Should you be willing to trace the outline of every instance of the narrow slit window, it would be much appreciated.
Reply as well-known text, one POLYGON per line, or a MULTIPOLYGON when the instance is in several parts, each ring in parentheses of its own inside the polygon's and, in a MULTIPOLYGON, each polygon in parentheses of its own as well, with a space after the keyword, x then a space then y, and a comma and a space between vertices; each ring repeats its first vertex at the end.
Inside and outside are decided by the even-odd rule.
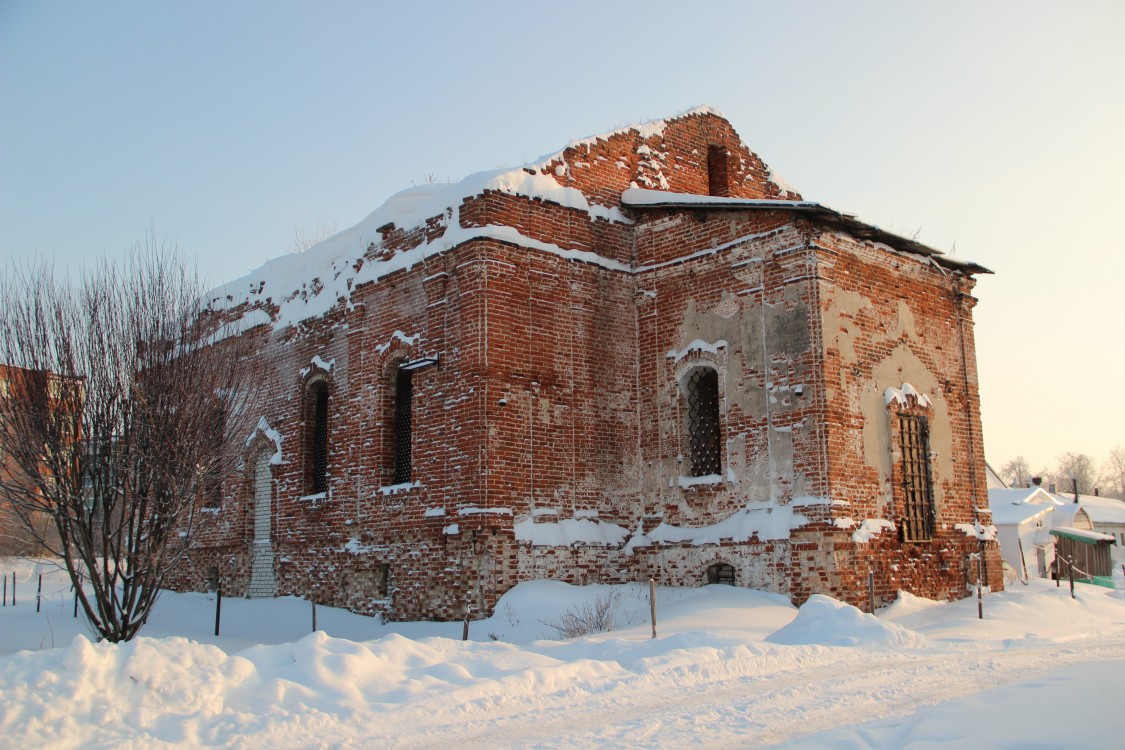
POLYGON ((394 439, 393 484, 408 483, 412 481, 412 404, 413 396, 412 369, 398 369, 396 375, 394 413, 394 439))
POLYGON ((926 417, 913 415, 900 415, 899 419, 902 456, 902 484, 904 496, 904 512, 902 520, 902 536, 904 541, 925 541, 932 537, 935 524, 935 515, 929 457, 928 421, 926 417))
POLYGON ((327 384, 322 381, 310 387, 308 395, 309 423, 310 434, 309 445, 309 492, 314 493, 326 492, 328 488, 327 474, 328 456, 328 408, 329 396, 327 384))
POLYGON ((721 475, 721 433, 719 407, 718 378, 717 371, 709 367, 696 367, 686 375, 685 390, 687 404, 686 427, 691 476, 721 475))
POLYGON ((708 148, 707 162, 708 182, 708 195, 722 197, 729 197, 729 152, 725 147, 711 144, 708 148))

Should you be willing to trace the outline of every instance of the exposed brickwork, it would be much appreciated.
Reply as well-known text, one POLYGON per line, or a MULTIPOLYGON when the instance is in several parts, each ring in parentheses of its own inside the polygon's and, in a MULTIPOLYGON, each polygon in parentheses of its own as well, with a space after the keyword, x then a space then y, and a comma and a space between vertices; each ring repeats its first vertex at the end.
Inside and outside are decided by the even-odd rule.
MULTIPOLYGON (((737 584, 786 593, 798 602, 819 591, 865 607, 870 571, 881 604, 903 589, 939 599, 963 596, 976 574, 969 557, 981 547, 970 525, 988 520, 971 317, 972 277, 917 256, 840 234, 786 207, 623 207, 620 193, 631 185, 706 196, 721 152, 727 194, 737 199, 791 199, 722 117, 701 113, 574 144, 540 172, 583 193, 592 211, 496 190, 465 198, 456 211, 461 227, 515 228, 510 240, 479 236, 428 254, 414 265, 352 289, 347 303, 297 326, 251 332, 260 339, 266 423, 280 434, 282 462, 272 465, 272 539, 277 590, 392 618, 459 618, 467 605, 488 612, 502 593, 523 579, 551 578, 579 583, 647 580, 676 585, 702 585, 710 564, 731 564, 737 584), (877 520, 894 524, 903 511, 893 415, 898 408, 921 410, 931 422, 936 530, 930 541, 902 544, 893 529, 861 534, 877 520), (683 377, 694 367, 718 372, 724 472, 700 482, 687 479, 683 377), (413 371, 412 483, 393 486, 394 375, 400 364, 438 359, 413 371), (329 387, 328 493, 309 497, 307 392, 314 379, 329 387), (754 524, 792 512, 805 520, 792 531, 749 534, 714 526, 748 510, 754 524), (548 543, 535 530, 561 533, 563 528, 620 530, 621 542, 548 543), (930 403, 886 404, 885 391, 911 383, 930 403), (706 541, 655 541, 669 529, 688 535, 718 528, 706 541)), ((262 434, 248 447, 246 475, 227 483, 225 501, 176 584, 197 588, 216 575, 233 595, 247 592, 254 533, 253 451, 265 444, 262 434)), ((442 216, 419 228, 384 226, 361 262, 379 263, 446 236, 442 216)), ((989 583, 1000 587, 998 548, 985 544, 989 583)), ((277 300, 257 305, 276 315, 277 300)))

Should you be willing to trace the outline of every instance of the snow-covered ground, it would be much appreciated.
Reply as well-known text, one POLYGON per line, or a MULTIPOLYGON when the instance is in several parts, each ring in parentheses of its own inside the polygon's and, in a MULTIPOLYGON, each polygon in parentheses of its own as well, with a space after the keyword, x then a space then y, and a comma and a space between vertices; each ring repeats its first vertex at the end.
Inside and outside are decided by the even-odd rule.
POLYGON ((35 611, 36 562, 0 558, 0 574, 8 575, 8 604, 0 619, 0 748, 185 747, 296 748, 703 747, 896 748, 1117 748, 1125 745, 1125 713, 1117 707, 1125 690, 1125 593, 1080 584, 1074 601, 1066 588, 1042 580, 985 597, 985 620, 978 620, 975 598, 943 605, 906 595, 874 617, 825 597, 814 597, 799 610, 777 595, 724 586, 658 590, 658 638, 651 639, 646 586, 574 587, 554 582, 525 583, 505 596, 492 619, 472 622, 469 642, 461 642, 461 623, 381 623, 375 619, 323 607, 317 609, 318 632, 311 633, 311 604, 294 598, 259 601, 223 599, 220 637, 214 637, 214 595, 164 593, 142 637, 127 645, 94 644, 72 614, 72 596, 60 573, 47 573, 41 613, 35 611), (568 610, 610 595, 620 597, 614 632, 561 641, 551 626, 568 610), (18 578, 18 605, 11 607, 11 571, 18 578))

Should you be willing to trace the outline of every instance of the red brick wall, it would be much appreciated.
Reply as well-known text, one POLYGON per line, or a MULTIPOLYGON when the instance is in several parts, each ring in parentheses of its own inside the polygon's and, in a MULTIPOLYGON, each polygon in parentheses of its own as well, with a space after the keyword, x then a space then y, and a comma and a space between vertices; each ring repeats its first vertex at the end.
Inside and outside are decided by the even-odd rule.
MULTIPOLYGON (((971 280, 909 256, 832 234, 780 210, 626 210, 612 217, 492 190, 459 206, 462 227, 514 227, 512 241, 476 238, 353 291, 349 305, 299 326, 261 336, 266 419, 282 436, 283 463, 274 466, 273 533, 279 591, 393 618, 460 618, 467 604, 484 611, 518 581, 545 576, 574 582, 648 580, 677 585, 700 585, 712 563, 731 564, 739 584, 783 592, 799 601, 819 591, 863 605, 871 569, 880 603, 902 588, 939 599, 963 595, 977 541, 953 526, 987 516, 972 509, 986 506, 971 317, 971 280), (882 392, 910 381, 930 396, 941 436, 934 472, 940 524, 932 543, 900 545, 892 532, 858 543, 843 519, 896 519, 895 462, 882 392), (811 522, 788 538, 723 538, 712 544, 640 544, 631 549, 590 545, 536 546, 516 538, 515 523, 584 518, 651 533, 660 523, 691 529, 716 524, 756 502, 784 506, 807 495, 823 501, 797 509, 811 522), (686 487, 683 376, 693 366, 713 367, 719 375, 723 476, 713 484, 686 487), (326 377, 330 390, 329 496, 305 499, 303 394, 309 377, 326 377), (391 492, 393 387, 398 362, 436 355, 439 364, 414 371, 413 486, 391 492), (300 374, 316 356, 334 362, 329 372, 300 374)), ((620 208, 620 192, 632 185, 706 194, 708 146, 726 147, 729 193, 744 198, 780 197, 765 167, 720 117, 696 114, 667 122, 661 133, 630 130, 569 147, 543 171, 601 206, 620 208)), ((177 583, 192 588, 219 574, 227 591, 244 592, 249 575, 253 485, 249 474, 228 483, 225 502, 177 583)), ((370 263, 443 236, 437 220, 415 230, 388 227, 366 256, 370 263)), ((991 580, 1000 583, 994 542, 988 549, 991 580)))

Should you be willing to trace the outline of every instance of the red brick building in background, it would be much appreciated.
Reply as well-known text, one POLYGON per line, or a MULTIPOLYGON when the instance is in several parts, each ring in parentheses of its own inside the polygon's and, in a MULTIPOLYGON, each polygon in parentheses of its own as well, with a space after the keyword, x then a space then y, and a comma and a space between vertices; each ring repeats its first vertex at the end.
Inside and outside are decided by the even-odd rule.
POLYGON ((646 581, 682 586, 720 582, 781 592, 799 603, 815 592, 865 605, 871 572, 880 604, 904 590, 935 599, 962 598, 977 576, 976 554, 984 552, 986 584, 1001 587, 1000 562, 988 511, 972 320, 974 274, 988 271, 803 199, 742 143, 729 122, 712 110, 703 109, 577 142, 527 167, 474 175, 455 185, 426 185, 399 193, 359 225, 301 254, 286 256, 215 292, 213 302, 259 343, 265 406, 258 430, 246 438, 244 474, 228 484, 176 585, 195 589, 220 577, 228 594, 292 594, 393 619, 460 617, 468 605, 483 613, 519 581, 547 578, 576 583, 646 581))

